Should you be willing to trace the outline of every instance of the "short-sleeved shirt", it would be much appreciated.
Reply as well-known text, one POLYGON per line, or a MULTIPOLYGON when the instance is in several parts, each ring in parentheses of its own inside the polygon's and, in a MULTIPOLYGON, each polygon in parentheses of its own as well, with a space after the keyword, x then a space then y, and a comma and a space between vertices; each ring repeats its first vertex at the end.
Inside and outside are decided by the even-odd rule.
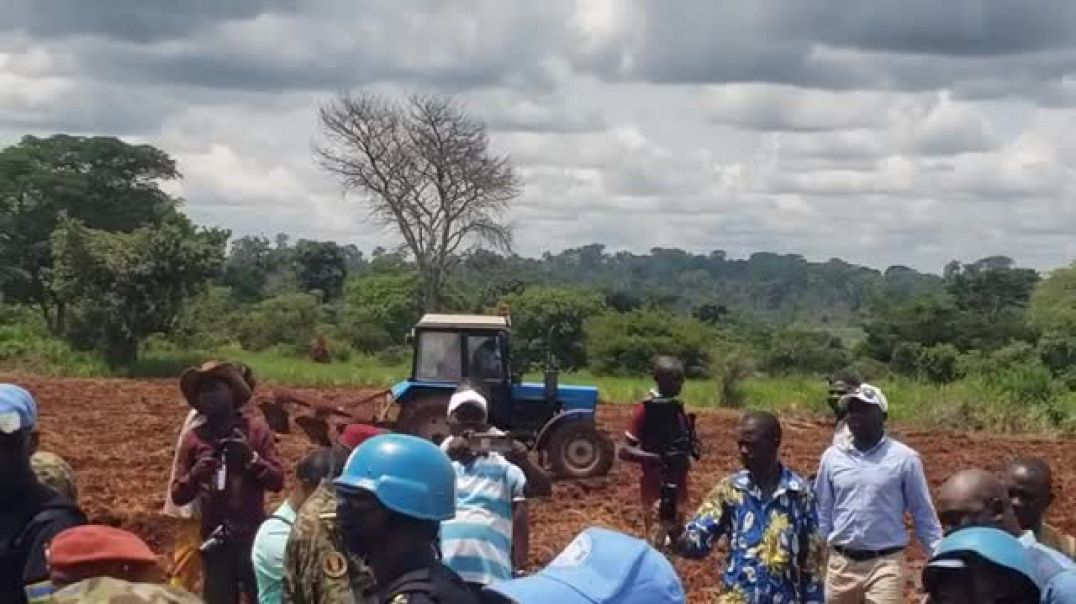
MULTIPOLYGON (((625 437, 632 443, 637 443, 642 450, 651 453, 660 453, 661 445, 653 430, 649 429, 646 408, 646 402, 640 402, 634 406, 629 424, 625 432, 625 437)), ((641 468, 642 472, 640 480, 641 496, 645 501, 652 501, 657 500, 660 494, 662 476, 659 467, 645 464, 641 468)), ((672 478, 678 488, 678 493, 681 503, 686 503, 688 492, 688 473, 686 468, 681 474, 672 478)), ((686 415, 681 414, 681 423, 680 428, 686 433, 688 428, 686 415)))
POLYGON ((252 548, 252 562, 257 584, 259 604, 278 604, 282 601, 281 584, 283 575, 286 544, 296 518, 296 512, 286 500, 258 529, 252 548))
MULTIPOLYGON (((444 564, 470 583, 486 584, 512 578, 513 502, 524 499, 525 475, 519 467, 509 462, 504 456, 494 452, 477 458, 467 465, 453 460, 452 464, 456 474, 456 517, 441 524, 441 547, 444 564)), ((442 446, 446 448, 451 441, 449 437, 442 446)))

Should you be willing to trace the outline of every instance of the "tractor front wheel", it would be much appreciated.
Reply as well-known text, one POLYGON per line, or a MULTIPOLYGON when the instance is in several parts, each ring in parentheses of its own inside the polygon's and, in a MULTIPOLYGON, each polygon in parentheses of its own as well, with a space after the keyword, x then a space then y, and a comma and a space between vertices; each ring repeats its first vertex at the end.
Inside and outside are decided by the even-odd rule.
POLYGON ((418 394, 414 399, 401 401, 401 408, 396 428, 401 432, 414 435, 431 441, 439 445, 450 433, 447 418, 448 395, 439 393, 418 394))
POLYGON ((613 464, 615 447, 611 439, 597 428, 591 421, 572 421, 559 426, 550 437, 546 449, 549 463, 556 476, 567 478, 588 478, 607 474, 613 464))

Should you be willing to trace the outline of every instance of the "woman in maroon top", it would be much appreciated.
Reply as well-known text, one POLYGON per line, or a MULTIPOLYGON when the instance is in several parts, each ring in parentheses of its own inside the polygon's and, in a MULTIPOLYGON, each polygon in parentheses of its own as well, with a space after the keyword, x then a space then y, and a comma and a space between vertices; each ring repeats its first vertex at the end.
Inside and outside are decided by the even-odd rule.
POLYGON ((274 438, 264 420, 244 404, 250 399, 254 382, 250 369, 241 365, 211 362, 197 369, 189 369, 180 377, 180 388, 189 404, 207 419, 204 423, 187 434, 181 443, 176 478, 171 487, 172 500, 177 505, 184 505, 197 499, 201 510, 203 547, 204 598, 208 604, 232 604, 238 602, 239 594, 244 592, 252 603, 258 600, 251 560, 252 542, 259 526, 265 518, 264 495, 266 490, 277 492, 285 486, 282 465, 276 452, 274 438))

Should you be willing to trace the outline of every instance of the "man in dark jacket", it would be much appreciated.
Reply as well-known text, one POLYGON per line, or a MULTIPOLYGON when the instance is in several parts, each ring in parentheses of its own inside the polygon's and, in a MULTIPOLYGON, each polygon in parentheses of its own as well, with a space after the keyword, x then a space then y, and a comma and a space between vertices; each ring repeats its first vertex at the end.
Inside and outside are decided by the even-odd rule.
POLYGON ((86 519, 76 505, 52 489, 40 484, 33 471, 31 461, 33 442, 32 435, 37 418, 37 405, 28 391, 12 384, 0 384, 0 602, 21 604, 39 596, 46 596, 51 589, 45 549, 51 538, 64 529, 85 523, 86 519))
POLYGON ((251 396, 251 378, 249 368, 228 363, 210 362, 197 369, 189 369, 180 377, 180 388, 189 404, 205 417, 205 422, 185 435, 179 450, 176 478, 170 490, 175 505, 184 505, 197 499, 201 510, 203 547, 204 597, 209 604, 231 604, 237 602, 240 593, 246 593, 249 601, 257 601, 257 591, 251 560, 252 544, 258 528, 265 518, 264 499, 266 491, 278 492, 285 486, 282 466, 276 451, 274 438, 264 420, 244 406, 251 396))

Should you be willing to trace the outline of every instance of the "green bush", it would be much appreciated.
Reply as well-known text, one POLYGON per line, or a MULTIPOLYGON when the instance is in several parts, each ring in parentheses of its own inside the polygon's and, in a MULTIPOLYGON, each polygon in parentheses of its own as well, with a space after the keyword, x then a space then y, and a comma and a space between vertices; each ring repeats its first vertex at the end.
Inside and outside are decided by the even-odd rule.
POLYGON ((185 348, 206 349, 215 349, 237 343, 237 329, 240 314, 239 306, 233 297, 231 288, 216 286, 210 288, 189 300, 184 304, 177 318, 175 327, 169 339, 185 348))
POLYGON ((871 358, 865 357, 861 357, 854 360, 846 369, 853 372, 866 382, 873 383, 889 378, 891 374, 890 368, 886 364, 871 358))
MULTIPOLYGON (((416 274, 407 273, 380 273, 349 280, 345 288, 345 304, 341 319, 341 325, 355 330, 362 325, 374 325, 388 333, 393 343, 402 343, 405 335, 411 330, 420 317, 421 313, 418 304, 419 281, 416 274)), ((363 350, 365 348, 355 343, 357 349, 363 350)))
POLYGON ((524 371, 543 364, 547 349, 555 356, 561 368, 568 370, 575 370, 586 366, 586 350, 583 331, 585 320, 604 311, 605 303, 600 293, 576 288, 562 287, 532 286, 519 293, 505 297, 502 301, 510 306, 512 318, 512 353, 514 366, 524 371))
POLYGON ((997 390, 1007 395, 1014 403, 1026 405, 1040 405, 1045 404, 1060 394, 1061 387, 1060 383, 1054 381, 1052 373, 1045 365, 1037 361, 1014 364, 1006 367, 999 367, 984 376, 987 383, 997 390))
POLYGON ((380 351, 374 356, 379 364, 387 366, 397 366, 403 364, 411 364, 412 352, 411 346, 398 345, 392 346, 380 351))
POLYGON ((91 353, 76 351, 65 342, 47 334, 43 324, 39 322, 28 323, 0 323, 0 367, 6 370, 16 370, 48 375, 83 376, 111 375, 111 369, 100 359, 91 353))
POLYGON ((336 329, 335 334, 338 339, 347 343, 356 350, 368 354, 376 353, 394 345, 393 339, 389 332, 383 328, 369 323, 357 323, 347 322, 336 329))
POLYGON ((900 375, 912 377, 917 376, 919 367, 919 360, 922 354, 923 346, 914 342, 900 342, 893 347, 889 366, 892 371, 900 375))
POLYGON ((713 343, 713 331, 702 322, 661 311, 642 310, 626 313, 608 313, 592 317, 585 324, 588 363, 591 370, 600 375, 637 375, 649 372, 653 357, 657 355, 669 355, 677 357, 683 362, 690 377, 705 377, 709 371, 709 348, 713 343))
POLYGON ((1037 344, 1037 353, 1044 363, 1054 372, 1060 374, 1073 371, 1076 367, 1076 336, 1057 332, 1044 334, 1037 344))
POLYGON ((284 345, 292 350, 299 350, 301 354, 305 354, 316 333, 320 317, 317 298, 304 292, 284 295, 264 301, 256 305, 239 321, 238 330, 239 341, 245 349, 256 351, 264 350, 275 345, 284 345))
POLYGON ((960 378, 959 364, 960 352, 952 344, 939 344, 934 346, 922 348, 918 359, 917 376, 935 383, 948 383, 960 378))
POLYGON ((770 373, 779 374, 808 373, 827 374, 847 366, 851 361, 851 355, 839 338, 826 332, 790 329, 775 332, 769 348, 764 354, 760 368, 770 373))
POLYGON ((959 350, 951 344, 937 344, 930 346, 923 346, 914 342, 901 342, 894 346, 889 366, 892 371, 900 375, 942 384, 952 382, 963 375, 966 365, 959 350))

